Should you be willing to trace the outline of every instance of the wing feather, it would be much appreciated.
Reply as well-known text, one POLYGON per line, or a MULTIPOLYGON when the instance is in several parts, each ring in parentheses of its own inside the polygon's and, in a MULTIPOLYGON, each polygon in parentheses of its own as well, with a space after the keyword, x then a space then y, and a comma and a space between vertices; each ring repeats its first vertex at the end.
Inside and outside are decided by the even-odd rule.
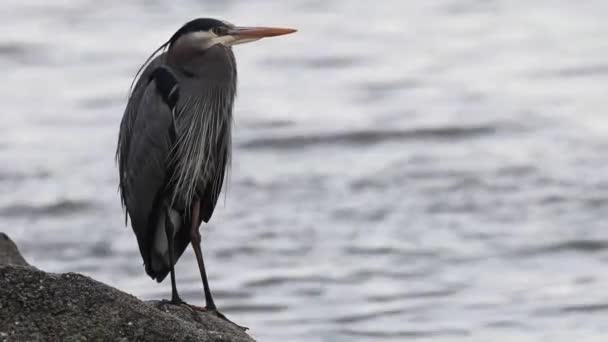
MULTIPOLYGON (((155 80, 151 80, 146 84, 139 84, 135 86, 134 96, 132 96, 125 115, 128 128, 128 132, 120 132, 125 135, 124 144, 120 148, 119 160, 121 177, 120 184, 121 193, 126 212, 131 220, 131 225, 137 237, 139 248, 145 264, 149 266, 150 239, 154 236, 155 222, 158 207, 166 191, 167 176, 169 172, 167 162, 172 146, 171 132, 173 128, 171 111, 157 91, 155 80)), ((142 78, 146 75, 145 71, 142 78)))
MULTIPOLYGON (((158 66, 162 64, 164 57, 163 53, 152 60, 139 77, 129 97, 128 103, 122 118, 120 126, 116 155, 116 159, 119 169, 120 184, 119 188, 121 196, 121 201, 124 208, 126 205, 126 197, 129 191, 124 186, 124 179, 128 166, 128 160, 134 125, 137 118, 142 98, 149 85, 149 79, 151 74, 158 66)), ((128 212, 125 211, 125 226, 127 223, 128 212)))

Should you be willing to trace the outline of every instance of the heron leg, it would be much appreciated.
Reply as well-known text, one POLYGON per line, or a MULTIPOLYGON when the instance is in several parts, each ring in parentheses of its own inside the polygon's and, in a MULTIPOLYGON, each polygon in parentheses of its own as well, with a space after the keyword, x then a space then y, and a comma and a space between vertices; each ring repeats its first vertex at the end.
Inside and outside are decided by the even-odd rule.
POLYGON ((216 310, 216 308, 209 286, 204 263, 201 247, 201 236, 199 231, 200 209, 200 200, 196 199, 193 204, 192 211, 191 239, 192 246, 197 260, 198 265, 204 288, 206 307, 207 310, 216 310))
POLYGON ((233 324, 237 327, 243 330, 247 330, 248 328, 237 324, 231 321, 223 314, 218 310, 214 302, 209 285, 206 273, 201 246, 201 236, 199 231, 200 209, 200 200, 196 199, 193 203, 192 212, 191 241, 197 261, 203 284, 205 296, 206 305, 204 309, 205 311, 213 313, 218 317, 233 324))
POLYGON ((168 208, 165 220, 165 232, 167 237, 171 279, 172 293, 170 301, 164 300, 159 301, 159 308, 164 311, 167 311, 165 307, 166 304, 176 305, 186 307, 192 314, 194 321, 201 322, 200 316, 196 312, 196 308, 188 304, 181 299, 178 293, 176 285, 175 276, 175 272, 174 268, 175 262, 174 246, 173 241, 174 227, 169 215, 169 210, 168 208))
POLYGON ((175 259, 173 237, 174 229, 173 224, 171 221, 169 213, 170 209, 168 209, 166 214, 165 221, 165 231, 167 239, 168 244, 168 248, 170 268, 171 286, 172 288, 171 303, 177 305, 185 303, 180 297, 178 293, 176 285, 174 265, 175 265, 175 259))

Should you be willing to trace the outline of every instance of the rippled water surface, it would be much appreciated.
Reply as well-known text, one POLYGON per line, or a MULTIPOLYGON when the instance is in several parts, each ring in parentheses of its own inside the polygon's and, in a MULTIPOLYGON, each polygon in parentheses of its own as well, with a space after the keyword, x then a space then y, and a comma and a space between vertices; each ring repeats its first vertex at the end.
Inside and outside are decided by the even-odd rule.
MULTIPOLYGON (((157 284, 145 275, 134 236, 124 224, 117 191, 117 172, 113 159, 118 126, 126 100, 127 88, 140 63, 184 22, 196 16, 214 16, 245 25, 294 26, 300 30, 296 35, 235 47, 240 75, 235 134, 236 146, 228 190, 210 225, 203 227, 203 246, 217 302, 234 320, 252 328, 252 334, 261 341, 604 341, 608 333, 608 117, 606 111, 608 88, 608 1, 346 1, 193 1, 4 1, 1 12, 0 63, 3 72, 0 87, 0 229, 13 237, 32 263, 48 271, 81 272, 144 298, 169 298, 170 283, 157 284)), ((185 299, 202 305, 202 291, 193 254, 189 249, 177 266, 178 285, 185 299)))

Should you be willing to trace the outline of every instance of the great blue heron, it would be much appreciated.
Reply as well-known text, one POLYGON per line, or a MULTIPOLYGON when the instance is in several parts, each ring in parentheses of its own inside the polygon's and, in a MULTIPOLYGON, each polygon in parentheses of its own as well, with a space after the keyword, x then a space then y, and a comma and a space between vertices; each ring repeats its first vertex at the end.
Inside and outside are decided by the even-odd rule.
POLYGON ((224 21, 206 18, 199 18, 186 23, 151 55, 141 67, 131 85, 130 96, 121 122, 116 157, 119 169, 121 199, 125 212, 125 225, 129 216, 147 274, 160 283, 170 272, 172 290, 171 303, 184 304, 176 289, 174 266, 190 242, 194 250, 203 284, 207 310, 215 312, 219 317, 226 319, 217 309, 209 287, 201 249, 199 227, 202 221, 208 222, 212 215, 230 162, 232 113, 237 77, 236 65, 231 46, 254 41, 264 38, 292 33, 294 29, 259 27, 238 27, 224 21))

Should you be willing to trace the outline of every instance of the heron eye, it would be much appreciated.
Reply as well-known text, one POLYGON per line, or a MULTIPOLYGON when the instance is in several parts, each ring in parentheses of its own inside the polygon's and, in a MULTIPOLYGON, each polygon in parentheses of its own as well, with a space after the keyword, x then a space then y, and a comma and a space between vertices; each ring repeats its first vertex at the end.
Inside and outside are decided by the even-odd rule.
POLYGON ((212 28, 212 32, 218 36, 221 36, 226 34, 227 32, 226 28, 220 26, 212 28))

